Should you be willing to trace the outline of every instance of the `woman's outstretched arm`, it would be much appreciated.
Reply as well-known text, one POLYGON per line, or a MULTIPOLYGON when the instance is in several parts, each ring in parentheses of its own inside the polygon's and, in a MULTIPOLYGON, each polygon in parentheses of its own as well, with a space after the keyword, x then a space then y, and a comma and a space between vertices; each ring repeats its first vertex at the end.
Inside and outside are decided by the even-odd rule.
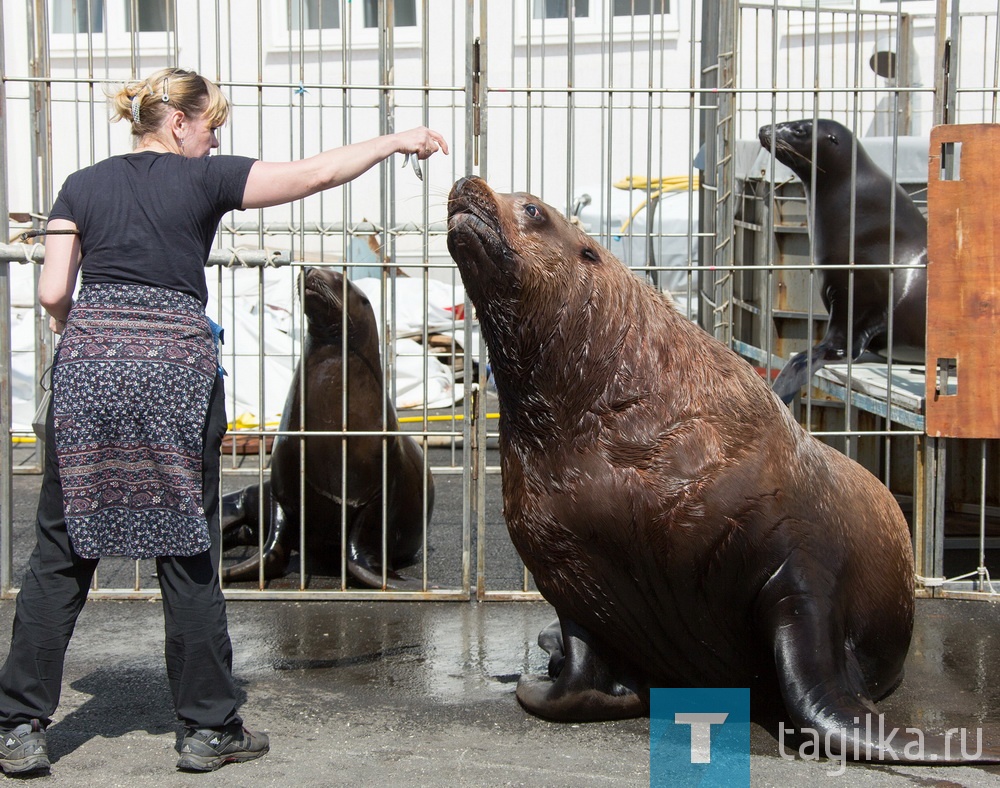
POLYGON ((290 202, 348 182, 395 153, 415 154, 419 159, 425 159, 439 150, 448 154, 448 145, 439 133, 423 126, 406 131, 387 135, 329 150, 302 160, 282 163, 258 161, 252 166, 245 189, 242 208, 246 209, 261 208, 290 202))

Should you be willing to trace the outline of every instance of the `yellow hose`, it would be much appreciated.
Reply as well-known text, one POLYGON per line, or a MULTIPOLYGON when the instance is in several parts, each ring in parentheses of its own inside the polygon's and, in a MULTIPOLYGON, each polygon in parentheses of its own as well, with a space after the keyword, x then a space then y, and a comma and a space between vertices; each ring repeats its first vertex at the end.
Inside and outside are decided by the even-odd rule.
POLYGON ((700 188, 699 176, 695 175, 691 178, 685 175, 681 176, 667 176, 650 180, 640 175, 633 175, 625 178, 613 184, 615 188, 626 190, 643 190, 652 189, 648 199, 642 201, 620 228, 619 234, 624 234, 636 215, 645 208, 648 202, 655 202, 663 192, 680 191, 700 188))

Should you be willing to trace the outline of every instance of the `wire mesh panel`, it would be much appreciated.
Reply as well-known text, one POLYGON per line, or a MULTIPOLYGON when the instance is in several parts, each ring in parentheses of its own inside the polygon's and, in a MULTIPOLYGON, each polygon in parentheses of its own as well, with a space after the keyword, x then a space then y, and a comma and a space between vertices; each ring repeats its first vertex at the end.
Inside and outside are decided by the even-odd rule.
MULTIPOLYGON (((702 294, 716 319, 705 327, 732 338, 732 345, 781 388, 796 358, 807 361, 791 405, 807 428, 867 466, 894 491, 912 521, 919 580, 928 593, 939 589, 987 591, 996 524, 997 471, 989 444, 932 439, 925 436, 924 351, 926 228, 915 212, 928 215, 927 184, 930 129, 940 123, 996 122, 996 3, 962 4, 961 15, 939 16, 937 6, 919 3, 884 3, 867 5, 739 3, 734 31, 719 47, 735 51, 733 142, 726 150, 736 161, 729 184, 736 203, 731 226, 735 249, 733 268, 708 275, 702 294), (831 139, 844 153, 831 156, 831 139), (838 326, 845 336, 831 337, 838 326)), ((719 236, 729 237, 720 219, 719 236)))
MULTIPOLYGON (((481 89, 478 121, 482 131, 478 162, 483 176, 497 192, 529 192, 562 211, 649 283, 672 296, 680 308, 692 314, 697 290, 698 182, 696 159, 698 153, 696 29, 698 15, 692 4, 669 2, 550 2, 532 0, 514 3, 482 3, 478 45, 481 89)), ((479 591, 483 596, 495 596, 489 572, 479 591)), ((532 578, 525 573, 521 590, 533 590, 532 578)), ((490 544, 486 533, 479 544, 490 544)))
MULTIPOLYGON (((310 441, 339 442, 340 465, 324 492, 344 499, 354 443, 375 439, 379 484, 390 482, 390 446, 400 437, 415 441, 433 484, 421 486, 419 550, 401 573, 416 581, 415 598, 496 598, 534 597, 534 587, 507 537, 501 512, 496 401, 485 347, 445 241, 448 189, 464 174, 481 174, 497 191, 530 191, 562 211, 772 381, 795 355, 812 350, 828 332, 830 275, 843 279, 849 324, 872 299, 871 276, 878 271, 888 339, 883 354, 854 355, 869 338, 849 333, 841 357, 811 364, 790 405, 806 428, 858 460, 890 486, 912 521, 919 574, 926 590, 988 591, 1000 497, 996 442, 927 438, 923 422, 924 358, 893 338, 915 312, 898 309, 892 291, 923 276, 926 258, 898 257, 904 241, 894 235, 875 260, 861 231, 877 217, 892 225, 911 207, 926 216, 929 133, 935 124, 997 123, 998 9, 996 0, 963 0, 960 13, 933 2, 679 2, 675 0, 521 0, 517 2, 289 0, 35 0, 1 8, 0 202, 8 229, 0 279, 0 310, 11 318, 0 347, 13 361, 4 374, 4 465, 0 490, 0 566, 4 591, 15 585, 27 558, 40 454, 29 427, 55 343, 35 302, 40 251, 13 243, 20 232, 40 227, 64 177, 80 167, 130 149, 128 128, 107 122, 106 90, 170 64, 195 69, 221 84, 233 104, 221 151, 285 161, 422 123, 443 132, 453 150, 422 163, 422 180, 397 156, 343 187, 274 209, 234 212, 223 219, 209 268, 210 314, 223 325, 229 432, 224 448, 223 490, 257 517, 225 559, 228 568, 268 553, 266 493, 276 439, 309 454, 310 441), (290 390, 303 390, 308 319, 302 281, 310 269, 357 286, 372 307, 380 351, 372 380, 386 400, 375 427, 318 430, 281 422, 290 390), (800 150, 805 169, 782 162, 774 128, 796 122, 840 124, 849 186, 840 209, 844 259, 827 260, 816 223, 823 218, 823 175, 812 144, 800 150), (891 187, 877 212, 861 207, 867 189, 857 164, 870 159, 891 187)), ((383 595, 345 579, 351 523, 344 507, 332 518, 314 518, 300 505, 290 530, 288 564, 228 583, 229 594, 383 595), (327 528, 338 547, 320 556, 308 534, 327 528)), ((155 593, 150 566, 106 560, 99 571, 99 591, 109 594, 155 593)), ((326 404, 342 415, 351 413, 351 386, 341 386, 326 404)), ((383 544, 393 529, 387 507, 376 517, 383 544)), ((308 464, 298 485, 301 502, 311 494, 308 464)))
MULTIPOLYGON (((129 129, 108 122, 107 92, 168 65, 196 70, 219 84, 232 102, 230 116, 221 133, 222 152, 284 162, 423 124, 443 132, 452 152, 414 166, 396 156, 340 188, 273 209, 234 212, 223 219, 208 270, 209 313, 225 330, 220 362, 225 369, 230 430, 223 447, 225 577, 239 564, 245 569, 227 583, 228 594, 384 596, 383 584, 416 598, 469 598, 471 553, 469 479, 486 454, 470 440, 478 356, 474 326, 465 319, 465 293, 444 245, 445 193, 465 168, 466 3, 436 4, 433 22, 428 5, 413 0, 340 2, 310 0, 202 1, 176 5, 168 0, 135 0, 121 3, 50 1, 3 9, 5 65, 8 190, 4 193, 16 230, 40 227, 64 177, 76 169, 130 149, 129 129), (314 318, 306 308, 306 271, 318 272, 367 304, 377 336, 362 381, 344 361, 344 382, 306 403, 302 397, 309 331, 314 318), (294 446, 303 462, 294 484, 299 492, 278 513, 295 521, 276 531, 268 501, 275 441, 294 446), (407 556, 393 558, 401 521, 395 498, 400 443, 419 460, 418 480, 406 504, 407 556), (357 559, 357 531, 363 518, 374 577, 364 582, 345 571, 357 559), (381 413, 358 427, 356 401, 370 388, 381 413), (311 420, 314 408, 334 414, 319 435, 311 420), (281 421, 298 391, 298 422, 281 421)), ((13 318, 27 325, 16 333, 15 394, 13 462, 37 471, 41 454, 28 427, 39 372, 54 343, 34 302, 36 265, 12 266, 13 318)), ((109 594, 156 593, 152 566, 108 558, 99 569, 96 591, 109 594)), ((18 499, 6 588, 17 582, 30 548, 33 496, 18 499)), ((351 350, 346 330, 340 350, 346 360, 351 350)), ((344 309, 344 328, 359 315, 344 309)))

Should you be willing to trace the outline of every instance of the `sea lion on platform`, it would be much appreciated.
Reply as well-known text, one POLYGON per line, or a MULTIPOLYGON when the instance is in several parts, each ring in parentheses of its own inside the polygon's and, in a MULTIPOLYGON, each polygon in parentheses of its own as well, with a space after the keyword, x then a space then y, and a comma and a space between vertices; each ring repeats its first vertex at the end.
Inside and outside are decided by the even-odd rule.
MULTIPOLYGON (((779 698, 786 723, 819 732, 852 731, 899 682, 911 635, 914 605, 914 566, 907 523, 889 490, 862 467, 805 432, 750 365, 678 312, 668 297, 656 291, 549 205, 528 194, 497 194, 480 178, 458 180, 450 192, 448 243, 478 317, 500 401, 499 440, 504 514, 512 540, 542 594, 558 612, 559 624, 541 631, 540 642, 550 653, 550 678, 521 677, 516 696, 530 713, 558 721, 608 720, 648 714, 650 687, 750 687, 754 699, 779 698)), ((852 757, 865 757, 863 738, 844 745, 852 757)), ((926 753, 941 744, 927 736, 926 753)), ((886 751, 874 743, 872 758, 886 751)))
MULTIPOLYGON (((335 434, 305 437, 304 463, 306 551, 309 562, 340 573, 342 500, 347 500, 347 569, 353 579, 368 587, 382 587, 382 524, 384 499, 386 511, 387 588, 419 588, 421 583, 399 576, 396 569, 412 564, 422 544, 424 513, 429 521, 434 503, 434 482, 417 442, 409 436, 393 435, 399 428, 395 409, 384 392, 375 315, 366 295, 336 269, 315 267, 304 269, 301 278, 308 329, 303 348, 305 432, 376 432, 346 438, 346 457, 342 465, 343 439, 335 434), (346 497, 341 473, 346 465, 346 497), (383 488, 383 445, 386 468, 383 488), (347 333, 345 358, 344 327, 347 333)), ((263 507, 265 535, 263 553, 265 578, 279 577, 286 572, 291 552, 299 546, 301 480, 300 437, 278 435, 272 449, 269 480, 260 492, 255 485, 223 497, 224 548, 258 544, 258 511, 263 507)), ((296 368, 283 411, 279 432, 300 430, 300 368, 296 368)), ((257 579, 261 557, 257 555, 222 572, 224 582, 257 579)))
POLYGON ((890 305, 892 314, 892 359, 900 363, 925 364, 926 296, 926 268, 886 269, 882 265, 927 265, 927 221, 907 193, 873 162, 860 143, 856 147, 856 170, 852 163, 853 135, 843 124, 828 120, 800 120, 761 127, 758 134, 761 145, 773 155, 800 178, 809 204, 816 265, 848 265, 853 258, 856 268, 820 269, 820 296, 830 315, 825 335, 817 345, 790 358, 772 386, 785 403, 790 402, 806 383, 809 375, 828 363, 847 360, 849 350, 855 361, 867 350, 887 358, 890 305), (893 193, 895 197, 894 225, 890 212, 893 193), (853 274, 853 305, 848 307, 853 274), (852 210, 854 226, 853 237, 851 232, 852 210))

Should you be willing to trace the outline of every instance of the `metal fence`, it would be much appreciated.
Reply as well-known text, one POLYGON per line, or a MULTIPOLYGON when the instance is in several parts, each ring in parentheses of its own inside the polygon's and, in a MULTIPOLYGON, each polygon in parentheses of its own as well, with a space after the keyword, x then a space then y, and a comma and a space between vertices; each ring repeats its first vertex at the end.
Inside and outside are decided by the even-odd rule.
MULTIPOLYGON (((224 491, 265 483, 269 449, 302 347, 304 317, 297 280, 304 265, 335 267, 365 286, 381 325, 381 370, 400 428, 380 432, 386 441, 402 432, 418 441, 437 487, 416 564, 402 571, 420 579, 419 591, 359 590, 342 578, 343 555, 331 557, 332 570, 315 570, 307 550, 298 550, 283 577, 228 584, 227 595, 341 598, 533 598, 537 596, 507 537, 500 508, 496 423, 485 349, 444 241, 447 191, 458 177, 476 172, 501 191, 530 191, 562 209, 652 284, 671 292, 679 307, 769 375, 793 353, 817 341, 825 321, 801 184, 778 173, 756 138, 758 127, 797 118, 833 118, 847 125, 865 148, 882 149, 885 169, 926 211, 926 181, 903 167, 905 151, 924 145, 933 124, 997 122, 997 2, 955 2, 790 3, 540 0, 518 2, 287 0, 34 0, 0 10, 0 206, 11 242, 0 248, 0 358, 13 360, 2 371, 3 471, 0 475, 0 592, 12 592, 28 557, 34 512, 30 491, 42 457, 28 426, 54 344, 33 298, 41 249, 15 243, 18 233, 41 226, 63 177, 79 167, 128 150, 127 130, 106 122, 105 88, 170 64, 193 68, 217 81, 233 101, 222 151, 281 161, 421 123, 444 132, 453 154, 428 160, 422 181, 392 159, 349 185, 287 206, 226 216, 208 272, 212 310, 226 328, 227 410, 232 426, 224 460, 224 491)), ((865 464, 894 491, 911 520, 922 588, 928 593, 986 594, 999 501, 996 441, 960 441, 926 436, 921 394, 896 380, 906 370, 887 364, 889 384, 877 392, 865 387, 865 366, 850 364, 816 379, 794 407, 807 428, 865 464)), ((157 593, 150 566, 104 560, 96 593, 127 596, 157 593)), ((227 553, 227 566, 260 547, 227 553)), ((299 531, 319 527, 302 514, 299 531)))

